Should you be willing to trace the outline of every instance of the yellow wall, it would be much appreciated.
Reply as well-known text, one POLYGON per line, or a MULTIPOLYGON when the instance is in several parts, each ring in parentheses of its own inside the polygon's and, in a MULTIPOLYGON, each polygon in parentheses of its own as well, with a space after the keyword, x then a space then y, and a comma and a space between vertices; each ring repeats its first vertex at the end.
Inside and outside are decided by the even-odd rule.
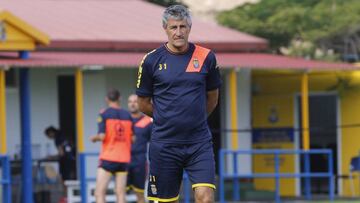
MULTIPOLYGON (((293 120, 294 116, 293 105, 293 95, 287 95, 277 94, 276 96, 270 95, 257 95, 252 98, 252 108, 253 128, 271 128, 288 127, 292 127, 294 122, 293 120), (274 105, 277 110, 279 117, 279 121, 275 124, 271 124, 268 120, 270 110, 274 105)), ((273 155, 255 155, 253 160, 253 164, 254 172, 259 173, 265 173, 274 172, 273 166, 265 166, 266 164, 263 160, 267 157, 272 159, 273 155)), ((295 196, 295 179, 280 179, 280 191, 281 195, 286 196, 295 196)), ((295 171, 295 163, 293 155, 283 155, 279 158, 285 160, 285 161, 280 168, 280 172, 286 172, 290 173, 295 171)), ((255 185, 256 189, 270 190, 274 190, 275 187, 275 183, 274 179, 267 179, 259 178, 255 180, 255 185)), ((263 144, 256 144, 252 146, 254 149, 265 148, 274 148, 274 144, 270 144, 267 146, 263 144)), ((294 145, 289 143, 283 144, 279 143, 278 148, 285 149, 294 149, 294 145)))
POLYGON ((0 51, 25 51, 34 50, 37 44, 48 45, 50 41, 49 37, 45 34, 28 24, 26 22, 7 11, 1 9, 0 14, 0 21, 4 23, 4 25, 6 36, 4 41, 0 41, 0 51))
MULTIPOLYGON (((359 155, 360 147, 360 127, 344 128, 341 130, 342 135, 342 140, 341 147, 343 152, 341 157, 342 161, 342 167, 343 174, 348 174, 349 170, 349 164, 352 157, 359 155)), ((355 90, 353 91, 348 91, 342 96, 341 105, 342 110, 341 114, 342 120, 342 125, 360 124, 360 90, 355 90)), ((344 179, 343 184, 344 196, 351 196, 350 182, 349 179, 344 179)), ((359 190, 360 190, 359 185, 359 179, 355 178, 354 181, 354 187, 355 195, 360 195, 359 190)))
MULTIPOLYGON (((294 127, 295 100, 295 94, 300 93, 301 82, 301 78, 300 74, 278 74, 267 72, 259 72, 253 72, 253 86, 256 88, 252 98, 252 116, 253 128, 265 128, 294 127), (273 124, 268 121, 268 117, 270 113, 270 109, 276 107, 279 119, 277 123, 273 124)), ((336 85, 339 77, 351 79, 351 88, 342 89, 339 93, 340 99, 341 120, 339 125, 360 124, 360 78, 351 77, 355 74, 348 72, 346 73, 324 72, 322 73, 311 73, 309 79, 309 93, 324 92, 337 92, 337 89, 331 88, 336 85)), ((341 161, 342 159, 341 167, 343 174, 347 174, 349 169, 349 163, 351 158, 359 153, 360 147, 360 127, 355 128, 343 128, 341 131, 342 138, 341 149, 341 161)), ((295 179, 285 179, 281 181, 281 195, 295 195, 295 179)), ((258 189, 274 189, 274 181, 269 179, 256 179, 255 184, 258 189)), ((344 180, 343 188, 344 190, 344 195, 350 195, 349 184, 348 180, 344 180)), ((281 170, 295 171, 295 163, 291 163, 281 170)), ((265 172, 256 162, 258 158, 254 157, 254 168, 259 172, 265 172)), ((358 181, 353 181, 356 182, 355 191, 359 192, 358 181)), ((284 148, 293 146, 282 145, 284 148)), ((295 158, 290 156, 289 161, 295 158)))

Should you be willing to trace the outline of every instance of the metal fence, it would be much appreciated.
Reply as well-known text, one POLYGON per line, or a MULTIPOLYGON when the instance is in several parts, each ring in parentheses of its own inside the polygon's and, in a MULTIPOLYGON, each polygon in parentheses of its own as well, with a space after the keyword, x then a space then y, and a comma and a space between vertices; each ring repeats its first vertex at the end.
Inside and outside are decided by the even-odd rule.
MULTIPOLYGON (((80 166, 79 172, 80 176, 80 183, 81 199, 81 203, 88 203, 89 199, 88 182, 92 182, 96 181, 96 177, 88 177, 87 173, 86 172, 86 167, 87 157, 90 157, 99 156, 99 153, 89 152, 85 153, 81 153, 79 154, 80 166)), ((183 185, 184 203, 190 203, 191 199, 191 185, 188 177, 184 171, 183 181, 183 185)))
POLYGON ((333 155, 331 149, 307 150, 281 150, 277 149, 271 150, 231 150, 221 149, 219 153, 219 200, 221 203, 225 202, 225 180, 233 179, 233 201, 239 201, 241 197, 239 191, 241 178, 275 178, 275 198, 274 196, 276 202, 281 202, 280 189, 280 178, 305 178, 305 195, 308 200, 312 199, 311 198, 311 178, 329 178, 329 199, 332 200, 334 199, 334 192, 335 188, 333 174, 333 155), (238 169, 238 155, 253 155, 255 154, 267 154, 274 155, 274 173, 250 173, 248 174, 240 173, 238 169), (283 154, 304 155, 304 172, 294 173, 284 173, 280 172, 280 155, 285 155, 283 154), (327 172, 311 172, 310 167, 310 154, 322 154, 327 156, 328 160, 327 172), (230 155, 231 158, 232 172, 227 172, 225 168, 225 160, 227 155, 230 155))
POLYGON ((0 183, 2 187, 2 202, 5 203, 11 203, 11 179, 10 164, 9 157, 5 155, 0 155, 0 164, 2 171, 2 175, 0 181, 0 183))

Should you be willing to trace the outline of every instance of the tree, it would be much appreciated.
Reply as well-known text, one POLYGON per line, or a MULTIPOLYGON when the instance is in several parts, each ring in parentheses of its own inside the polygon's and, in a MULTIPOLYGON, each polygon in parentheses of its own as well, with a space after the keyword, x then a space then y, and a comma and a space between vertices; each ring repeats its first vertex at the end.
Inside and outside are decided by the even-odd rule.
POLYGON ((336 53, 343 55, 348 54, 349 50, 354 53, 358 51, 360 43, 359 37, 360 31, 360 1, 356 0, 316 0, 263 0, 256 4, 247 4, 229 11, 222 12, 217 17, 219 23, 232 28, 268 39, 270 42, 271 51, 280 52, 283 47, 294 50, 288 53, 303 53, 304 51, 295 49, 301 49, 305 46, 298 46, 294 47, 294 44, 298 44, 302 42, 306 44, 312 44, 313 48, 311 50, 307 45, 306 55, 314 59, 317 54, 325 59, 336 59, 336 53), (329 57, 329 54, 334 56, 329 57), (333 52, 328 50, 334 50, 333 52))

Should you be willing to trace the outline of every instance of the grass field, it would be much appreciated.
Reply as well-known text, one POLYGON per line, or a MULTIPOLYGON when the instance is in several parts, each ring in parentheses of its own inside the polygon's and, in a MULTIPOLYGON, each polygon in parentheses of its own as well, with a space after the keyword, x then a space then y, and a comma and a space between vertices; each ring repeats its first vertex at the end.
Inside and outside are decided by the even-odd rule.
MULTIPOLYGON (((326 200, 328 201, 323 200, 319 201, 301 201, 299 200, 291 201, 285 200, 281 202, 284 203, 360 203, 360 198, 357 200, 338 200, 332 201, 326 200)), ((230 202, 233 203, 272 203, 275 201, 248 201, 244 202, 242 201, 240 202, 230 202)))
POLYGON ((321 200, 323 201, 283 201, 283 203, 330 203, 328 202, 335 203, 360 203, 360 199, 358 200, 342 200, 328 201, 330 200, 326 201, 321 200))
MULTIPOLYGON (((325 200, 327 199, 317 200, 313 200, 309 201, 305 200, 282 200, 281 203, 360 203, 360 196, 359 198, 345 199, 338 199, 333 201, 325 200)), ((272 203, 276 202, 271 200, 265 201, 266 200, 262 201, 242 201, 238 202, 232 201, 227 201, 227 203, 272 203)))

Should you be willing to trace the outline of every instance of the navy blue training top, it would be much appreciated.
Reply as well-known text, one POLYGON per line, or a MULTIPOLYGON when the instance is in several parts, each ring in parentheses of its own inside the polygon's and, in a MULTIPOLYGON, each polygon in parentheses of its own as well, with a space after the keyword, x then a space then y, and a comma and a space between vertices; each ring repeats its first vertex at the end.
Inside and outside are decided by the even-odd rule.
POLYGON ((207 91, 214 90, 220 87, 221 81, 219 71, 214 53, 207 49, 190 43, 189 48, 184 54, 176 54, 167 49, 166 44, 145 55, 139 67, 136 95, 147 97, 151 97, 153 102, 153 128, 151 138, 152 141, 171 143, 194 143, 206 140, 210 140, 211 136, 207 122, 207 91))
POLYGON ((132 149, 131 151, 132 157, 137 156, 141 156, 142 158, 146 158, 147 149, 147 145, 150 140, 152 128, 152 121, 150 117, 143 115, 141 117, 137 118, 133 118, 134 133, 136 137, 135 141, 132 145, 132 149))

